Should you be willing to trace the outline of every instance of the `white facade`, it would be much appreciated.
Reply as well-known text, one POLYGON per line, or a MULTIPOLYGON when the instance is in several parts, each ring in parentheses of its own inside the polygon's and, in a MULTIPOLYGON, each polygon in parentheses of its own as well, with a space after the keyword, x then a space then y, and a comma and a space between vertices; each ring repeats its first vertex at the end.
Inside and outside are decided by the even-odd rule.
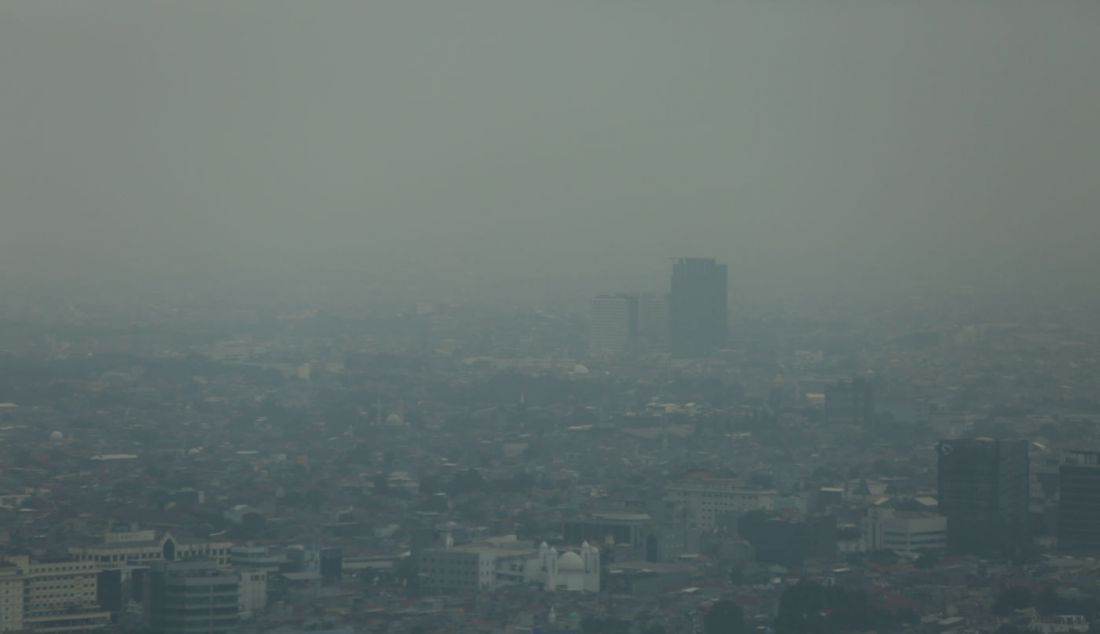
POLYGON ((1033 620, 1029 625, 1029 630, 1043 634, 1057 634, 1081 632, 1089 632, 1089 623, 1084 615, 1051 615, 1053 616, 1040 617, 1033 620))
POLYGON ((665 500, 681 507, 688 525, 703 530, 717 529, 719 516, 728 513, 741 513, 760 510, 765 511, 774 509, 777 492, 770 489, 761 489, 746 487, 740 481, 729 479, 694 479, 675 482, 666 487, 665 500))
POLYGON ((598 592, 600 585, 600 554, 598 549, 584 541, 579 551, 566 550, 560 553, 543 542, 539 548, 538 554, 539 568, 536 580, 541 581, 546 591, 598 592))
POLYGON ((872 509, 864 521, 863 533, 868 551, 889 550, 901 553, 912 553, 921 551, 944 550, 946 545, 947 517, 933 514, 896 512, 892 509, 872 509))
POLYGON ((560 551, 544 544, 537 548, 516 541, 513 535, 477 543, 425 551, 420 557, 420 578, 423 589, 428 592, 455 593, 486 591, 509 585, 536 585, 548 591, 575 591, 598 592, 600 580, 600 554, 597 548, 586 543, 577 550, 560 551))
POLYGON ((238 575, 240 580, 239 589, 240 613, 243 619, 251 618, 265 609, 267 605, 268 585, 268 574, 266 570, 239 570, 238 575))
POLYGON ((279 554, 273 554, 267 546, 240 545, 230 548, 230 563, 234 568, 243 569, 274 571, 287 562, 286 556, 279 554))
POLYGON ((228 565, 232 543, 223 541, 180 541, 168 534, 164 534, 158 537, 154 531, 108 532, 102 544, 69 549, 70 554, 83 561, 97 562, 102 569, 127 569, 135 567, 146 567, 157 561, 193 559, 201 558, 213 560, 221 566, 228 565))
POLYGON ((626 295, 602 295, 593 299, 591 309, 590 336, 590 354, 595 357, 612 357, 627 354, 633 350, 637 333, 638 306, 637 297, 626 295))
POLYGON ((26 556, 17 556, 4 561, 0 571, 0 631, 12 631, 22 629, 45 633, 93 630, 105 627, 110 621, 110 612, 100 609, 97 599, 97 576, 100 569, 95 563, 69 559, 34 560, 26 556))
POLYGON ((11 632, 23 630, 24 594, 24 579, 22 570, 11 561, 0 561, 0 632, 11 632))

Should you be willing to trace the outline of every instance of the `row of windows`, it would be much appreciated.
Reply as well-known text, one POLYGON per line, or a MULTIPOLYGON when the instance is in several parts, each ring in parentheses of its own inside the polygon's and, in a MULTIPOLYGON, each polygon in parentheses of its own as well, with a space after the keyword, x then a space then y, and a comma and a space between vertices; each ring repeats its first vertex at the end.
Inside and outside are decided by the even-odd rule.
MULTIPOLYGON (((87 555, 86 557, 94 561, 105 563, 118 563, 133 560, 163 560, 163 554, 160 550, 152 552, 135 553, 125 554, 99 555, 87 555)), ((203 557, 217 557, 222 558, 228 556, 229 548, 208 548, 206 549, 181 550, 177 553, 180 558, 203 557)))
POLYGON ((471 571, 440 569, 425 569, 423 573, 435 576, 468 577, 476 577, 478 573, 471 571))
POLYGON ((84 564, 75 564, 77 565, 54 566, 35 568, 31 568, 31 574, 55 574, 63 572, 95 572, 94 567, 84 564))

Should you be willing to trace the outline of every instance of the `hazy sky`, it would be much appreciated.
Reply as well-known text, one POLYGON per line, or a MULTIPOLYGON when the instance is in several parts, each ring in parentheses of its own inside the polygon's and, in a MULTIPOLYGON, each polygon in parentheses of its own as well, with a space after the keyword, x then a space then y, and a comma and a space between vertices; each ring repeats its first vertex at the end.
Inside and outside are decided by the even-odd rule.
POLYGON ((729 262, 732 288, 750 297, 800 292, 816 287, 904 288, 927 285, 1089 282, 1100 260, 1100 2, 1015 0, 620 0, 92 1, 8 0, 0 4, 0 266, 8 279, 86 279, 310 275, 339 270, 377 285, 406 285, 422 296, 491 288, 504 295, 530 288, 582 293, 665 284, 673 255, 712 255, 729 262))

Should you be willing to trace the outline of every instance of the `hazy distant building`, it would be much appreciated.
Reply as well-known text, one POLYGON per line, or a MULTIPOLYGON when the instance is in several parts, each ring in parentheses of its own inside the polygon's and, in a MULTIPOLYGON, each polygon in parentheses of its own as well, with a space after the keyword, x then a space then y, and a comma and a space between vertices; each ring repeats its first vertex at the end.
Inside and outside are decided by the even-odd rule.
POLYGON ((737 524, 739 533, 754 549, 756 562, 792 566, 797 566, 809 559, 833 559, 837 550, 837 531, 835 515, 805 515, 796 517, 767 511, 750 511, 741 516, 737 524))
POLYGON ((1029 509, 1029 462, 1027 441, 1001 441, 981 439, 942 440, 938 445, 938 480, 939 510, 947 519, 947 544, 949 551, 959 554, 1017 556, 1026 548, 1029 537, 1027 524, 1029 509))
POLYGON ((596 512, 580 518, 568 520, 563 523, 563 537, 567 543, 592 543, 606 550, 610 559, 619 561, 631 559, 639 559, 649 561, 659 561, 659 542, 652 518, 648 513, 610 512, 596 512))
POLYGON ((750 486, 737 479, 705 477, 688 477, 671 481, 665 487, 665 500, 676 508, 687 526, 708 531, 718 528, 720 517, 725 514, 737 514, 759 510, 764 511, 773 509, 777 491, 750 486))
POLYGON ((668 349, 670 332, 669 315, 669 302, 667 293, 643 293, 638 296, 638 341, 641 348, 646 351, 663 351, 668 349))
POLYGON ((826 419, 832 422, 866 424, 871 422, 875 408, 873 384, 870 380, 863 378, 840 381, 828 387, 825 393, 825 411, 826 419))
POLYGON ((615 294, 613 295, 600 295, 593 299, 591 310, 590 352, 593 357, 613 357, 625 355, 634 351, 636 345, 638 332, 638 296, 628 294, 615 294))
POLYGON ((723 346, 727 337, 727 267, 712 258, 680 258, 674 261, 669 299, 670 341, 673 355, 683 357, 697 357, 711 354, 723 346))
POLYGON ((320 570, 322 578, 323 585, 338 585, 342 579, 343 571, 343 552, 341 548, 330 547, 321 549, 320 570))
POLYGON ((1065 453, 1059 472, 1058 545, 1060 549, 1075 551, 1100 552, 1100 452, 1082 451, 1073 451, 1065 453))

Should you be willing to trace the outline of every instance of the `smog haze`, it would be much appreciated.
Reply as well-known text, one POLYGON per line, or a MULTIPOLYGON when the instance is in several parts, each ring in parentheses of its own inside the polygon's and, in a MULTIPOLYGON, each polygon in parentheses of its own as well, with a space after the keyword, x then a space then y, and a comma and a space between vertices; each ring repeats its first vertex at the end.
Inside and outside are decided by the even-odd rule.
POLYGON ((759 299, 816 291, 870 292, 977 286, 1012 292, 1029 288, 1086 288, 1098 263, 1094 244, 1100 225, 1100 81, 1100 4, 1091 1, 749 2, 562 1, 166 2, 6 2, 0 9, 0 210, 0 266, 4 284, 194 285, 332 277, 417 298, 579 296, 619 287, 648 288, 662 284, 673 256, 700 253, 729 262, 731 295, 759 299))

